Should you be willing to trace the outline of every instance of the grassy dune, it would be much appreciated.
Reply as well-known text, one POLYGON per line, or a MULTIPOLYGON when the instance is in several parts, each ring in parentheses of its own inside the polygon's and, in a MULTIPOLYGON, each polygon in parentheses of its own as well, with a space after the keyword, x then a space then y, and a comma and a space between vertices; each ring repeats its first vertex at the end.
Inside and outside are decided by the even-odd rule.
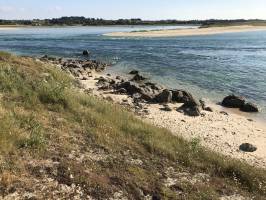
POLYGON ((52 66, 42 64, 30 58, 18 57, 2 52, 0 57, 0 194, 4 196, 15 194, 24 198, 27 193, 35 195, 37 199, 53 199, 62 198, 71 199, 75 196, 85 199, 89 196, 96 199, 104 199, 120 195, 132 199, 142 199, 148 195, 156 199, 218 199, 222 196, 229 196, 235 194, 262 200, 266 195, 266 170, 257 169, 239 161, 227 158, 202 148, 198 139, 188 142, 172 135, 169 131, 149 125, 134 117, 134 115, 118 106, 93 97, 80 91, 77 83, 66 74, 52 66), (168 180, 175 180, 170 184, 166 184, 168 180))

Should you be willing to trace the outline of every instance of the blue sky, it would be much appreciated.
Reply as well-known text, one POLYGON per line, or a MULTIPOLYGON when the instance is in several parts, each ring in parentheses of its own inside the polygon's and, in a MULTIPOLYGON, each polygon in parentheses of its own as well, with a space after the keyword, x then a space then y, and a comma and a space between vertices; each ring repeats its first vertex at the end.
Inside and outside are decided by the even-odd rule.
POLYGON ((245 19, 255 18, 266 19, 266 0, 42 0, 0 0, 0 19, 23 19, 44 18, 48 18, 64 16, 80 16, 100 18, 110 19, 127 18, 158 19, 208 19, 212 18, 221 19, 225 19, 247 18, 245 19))

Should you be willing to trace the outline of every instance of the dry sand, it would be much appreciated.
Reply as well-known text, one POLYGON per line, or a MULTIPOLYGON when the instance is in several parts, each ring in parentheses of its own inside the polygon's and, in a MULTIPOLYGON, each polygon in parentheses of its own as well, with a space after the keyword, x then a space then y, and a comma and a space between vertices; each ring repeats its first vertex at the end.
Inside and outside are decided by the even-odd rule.
MULTIPOLYGON (((256 121, 250 120, 246 117, 233 113, 228 110, 228 114, 223 114, 224 108, 210 103, 206 103, 213 108, 215 112, 209 112, 203 111, 204 116, 198 117, 190 117, 176 111, 176 108, 183 104, 168 104, 174 110, 169 112, 161 110, 164 106, 157 104, 144 104, 145 111, 139 116, 147 122, 155 125, 159 127, 163 127, 169 129, 174 135, 181 136, 188 140, 196 139, 200 140, 200 144, 217 152, 235 158, 245 161, 254 166, 266 168, 266 125, 256 121), (252 153, 246 153, 239 150, 241 144, 247 142, 257 146, 258 150, 252 153)), ((126 102, 130 105, 132 105, 132 98, 125 95, 112 94, 111 91, 98 91, 95 85, 97 81, 93 79, 102 75, 98 74, 94 74, 90 80, 81 81, 84 86, 84 88, 90 90, 95 95, 105 99, 110 99, 116 103, 123 104, 126 102)))
POLYGON ((11 30, 18 30, 16 29, 20 28, 25 26, 10 25, 0 25, 0 31, 11 30))
POLYGON ((266 26, 254 26, 244 25, 242 26, 233 26, 221 27, 205 28, 187 29, 183 29, 163 30, 150 31, 128 32, 117 32, 104 34, 105 36, 126 37, 164 37, 185 36, 190 36, 205 35, 209 35, 225 33, 245 32, 252 31, 257 31, 266 30, 266 26))

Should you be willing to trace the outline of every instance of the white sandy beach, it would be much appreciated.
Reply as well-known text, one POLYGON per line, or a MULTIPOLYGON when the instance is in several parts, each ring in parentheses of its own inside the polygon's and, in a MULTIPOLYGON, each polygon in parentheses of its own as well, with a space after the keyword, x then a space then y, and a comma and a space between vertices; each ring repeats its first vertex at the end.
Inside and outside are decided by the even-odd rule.
POLYGON ((0 27, 0 31, 14 30, 15 30, 19 29, 17 28, 13 27, 15 28, 9 27, 11 28, 5 27, 0 27))
POLYGON ((266 26, 254 26, 245 25, 241 26, 235 26, 219 27, 205 28, 185 29, 164 30, 149 31, 123 32, 116 32, 104 34, 105 36, 124 37, 164 37, 185 36, 189 36, 206 35, 210 35, 226 33, 248 32, 251 31, 259 31, 266 30, 266 26))
POLYGON ((10 25, 0 25, 0 31, 1 31, 16 30, 22 27, 26 27, 24 26, 10 25))
MULTIPOLYGON (((144 109, 141 112, 139 117, 147 122, 157 126, 169 129, 174 135, 181 136, 188 140, 196 139, 200 141, 200 144, 208 148, 224 155, 239 159, 257 167, 266 168, 266 127, 263 123, 248 119, 247 117, 227 111, 228 115, 220 112, 225 110, 220 106, 209 103, 208 105, 213 108, 214 112, 209 112, 203 111, 203 116, 199 117, 190 117, 176 111, 176 109, 183 104, 168 104, 173 110, 169 112, 161 110, 164 106, 157 104, 143 104, 144 109), (256 146, 258 150, 252 153, 246 153, 239 150, 239 146, 243 143, 247 143, 247 142, 256 146)), ((101 91, 97 90, 96 82, 95 78, 103 76, 99 74, 94 74, 90 80, 81 81, 85 88, 91 91, 95 95, 105 99, 110 99, 116 103, 123 105, 132 105, 132 98, 126 95, 111 94, 111 91, 101 91)))

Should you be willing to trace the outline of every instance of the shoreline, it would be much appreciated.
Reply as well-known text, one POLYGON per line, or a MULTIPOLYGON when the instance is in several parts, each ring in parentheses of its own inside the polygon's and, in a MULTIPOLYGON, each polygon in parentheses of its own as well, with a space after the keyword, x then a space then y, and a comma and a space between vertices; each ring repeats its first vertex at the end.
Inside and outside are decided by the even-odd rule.
POLYGON ((186 36, 194 36, 207 35, 211 35, 227 33, 252 32, 250 31, 266 31, 266 26, 257 26, 243 25, 241 26, 236 26, 216 27, 203 28, 191 29, 182 29, 164 30, 146 31, 126 32, 115 32, 111 33, 103 34, 104 36, 117 37, 165 37, 186 36))
MULTIPOLYGON (((115 89, 113 85, 120 84, 123 82, 127 82, 132 74, 127 77, 119 77, 115 74, 109 74, 104 70, 90 72, 88 76, 80 69, 76 68, 69 68, 57 61, 47 61, 50 63, 55 64, 60 68, 70 73, 74 78, 80 82, 81 86, 81 90, 89 94, 112 103, 121 105, 132 112, 136 114, 136 116, 145 121, 158 127, 166 128, 171 131, 173 135, 179 136, 191 141, 197 141, 205 147, 221 154, 244 161, 254 166, 262 168, 266 168, 266 135, 266 126, 256 120, 251 120, 244 116, 228 111, 222 107, 214 104, 210 102, 206 102, 206 106, 211 107, 212 111, 211 112, 204 110, 201 111, 201 115, 197 117, 192 117, 177 111, 184 103, 167 103, 167 107, 170 110, 165 110, 164 103, 151 103, 138 98, 123 91, 115 89), (247 153, 239 150, 240 144, 249 142, 258 148, 254 153, 247 153)), ((155 82, 154 87, 157 86, 155 82)))

